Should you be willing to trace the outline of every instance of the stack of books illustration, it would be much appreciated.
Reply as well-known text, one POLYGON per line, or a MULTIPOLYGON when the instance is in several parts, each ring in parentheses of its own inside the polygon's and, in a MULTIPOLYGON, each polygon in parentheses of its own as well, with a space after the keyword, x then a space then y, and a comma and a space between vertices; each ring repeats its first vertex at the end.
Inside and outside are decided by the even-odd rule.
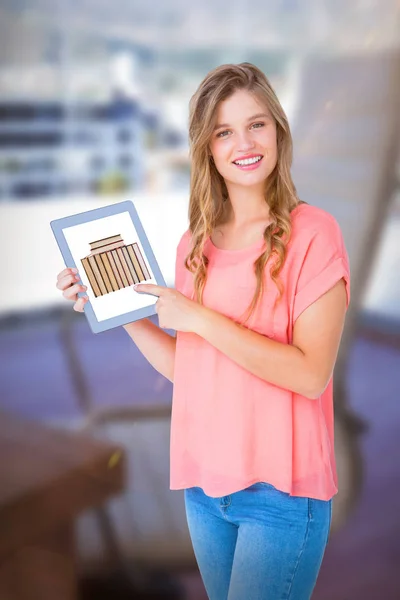
POLYGON ((151 279, 151 275, 137 243, 125 244, 120 233, 103 239, 94 241, 90 243, 90 254, 81 259, 82 264, 91 286, 95 297, 101 296, 121 289, 146 280, 151 279))

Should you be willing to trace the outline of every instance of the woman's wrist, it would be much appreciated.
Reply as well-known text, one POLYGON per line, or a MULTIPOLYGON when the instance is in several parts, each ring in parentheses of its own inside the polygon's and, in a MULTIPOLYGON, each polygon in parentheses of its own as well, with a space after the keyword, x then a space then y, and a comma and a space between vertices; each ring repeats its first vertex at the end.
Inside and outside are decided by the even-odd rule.
POLYGON ((148 318, 144 318, 137 321, 134 321, 130 323, 123 325, 123 327, 128 333, 130 332, 132 333, 136 331, 140 331, 148 327, 148 323, 150 323, 150 321, 148 318))
POLYGON ((210 323, 210 316, 211 312, 208 308, 201 304, 196 304, 194 311, 193 322, 193 327, 192 332, 202 337, 206 337, 206 333, 210 323))

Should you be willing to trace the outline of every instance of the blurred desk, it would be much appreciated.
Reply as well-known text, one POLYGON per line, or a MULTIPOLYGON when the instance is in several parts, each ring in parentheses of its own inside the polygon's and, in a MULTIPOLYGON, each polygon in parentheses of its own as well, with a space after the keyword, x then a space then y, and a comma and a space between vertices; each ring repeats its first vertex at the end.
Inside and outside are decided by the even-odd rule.
POLYGON ((0 412, 0 600, 75 600, 77 596, 74 547, 74 519, 81 511, 101 504, 112 495, 121 492, 124 486, 124 457, 122 449, 111 443, 100 441, 80 434, 52 428, 0 412))

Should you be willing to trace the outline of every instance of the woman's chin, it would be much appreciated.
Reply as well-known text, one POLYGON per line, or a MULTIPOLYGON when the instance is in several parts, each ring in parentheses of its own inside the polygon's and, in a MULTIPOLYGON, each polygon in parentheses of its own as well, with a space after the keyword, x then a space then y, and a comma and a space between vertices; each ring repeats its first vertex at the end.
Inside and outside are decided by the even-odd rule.
POLYGON ((252 173, 250 177, 250 173, 246 173, 245 176, 240 175, 239 177, 232 178, 225 178, 225 181, 228 187, 230 186, 235 187, 243 187, 248 188, 264 186, 267 177, 265 175, 252 173))

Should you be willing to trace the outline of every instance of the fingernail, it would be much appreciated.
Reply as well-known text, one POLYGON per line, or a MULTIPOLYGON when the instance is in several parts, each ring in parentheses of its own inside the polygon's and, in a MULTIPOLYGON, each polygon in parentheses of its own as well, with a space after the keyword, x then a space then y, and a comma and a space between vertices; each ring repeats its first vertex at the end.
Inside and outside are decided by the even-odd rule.
POLYGON ((72 273, 77 273, 78 272, 77 268, 71 268, 72 273))
POLYGON ((78 275, 76 275, 75 278, 75 280, 78 280, 76 281, 80 280, 80 276, 78 275))

